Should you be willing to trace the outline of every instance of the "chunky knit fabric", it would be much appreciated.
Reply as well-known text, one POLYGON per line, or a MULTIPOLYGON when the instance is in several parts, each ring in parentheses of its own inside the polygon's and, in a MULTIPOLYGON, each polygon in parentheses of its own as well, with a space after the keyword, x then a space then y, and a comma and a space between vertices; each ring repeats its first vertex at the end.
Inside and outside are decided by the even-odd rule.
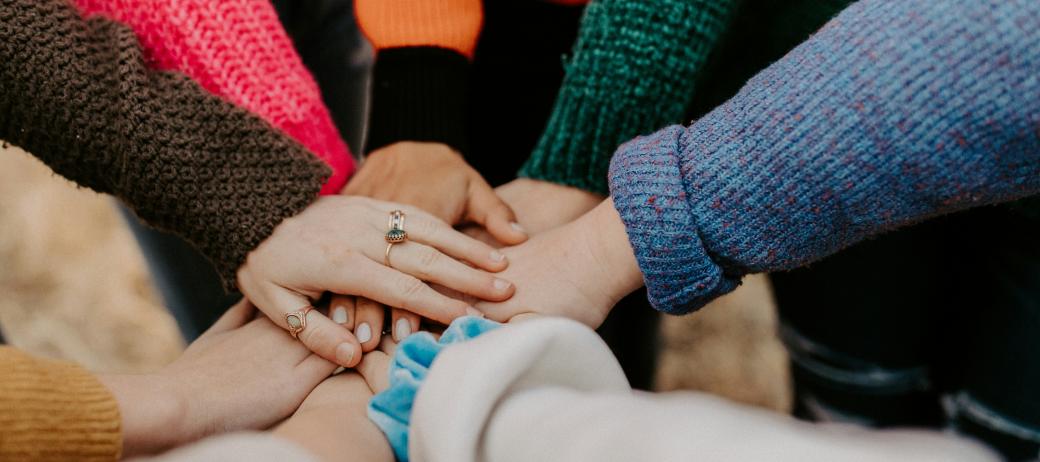
POLYGON ((0 138, 33 153, 58 173, 86 187, 121 198, 147 223, 176 232, 197 246, 216 265, 228 287, 233 286, 235 272, 247 255, 284 219, 304 209, 315 199, 328 174, 328 168, 299 144, 251 114, 209 93, 181 74, 149 71, 133 30, 105 18, 83 19, 66 0, 0 0, 0 138))
POLYGON ((74 0, 86 17, 104 15, 130 26, 139 37, 147 65, 162 70, 176 70, 186 74, 208 90, 252 112, 284 131, 320 157, 332 167, 333 173, 321 192, 328 194, 338 193, 354 169, 354 162, 323 102, 317 85, 296 53, 270 2, 250 0, 74 0))
POLYGON ((849 7, 811 39, 754 78, 735 97, 687 128, 673 126, 627 143, 618 150, 610 170, 612 196, 626 226, 654 305, 664 312, 686 313, 733 289, 745 273, 794 268, 837 251, 868 236, 943 213, 1025 197, 1040 192, 1040 77, 1040 3, 1030 0, 864 0, 849 7))
POLYGON ((663 126, 681 122, 693 93, 695 79, 723 31, 735 6, 736 0, 596 0, 587 7, 573 55, 565 65, 565 78, 547 126, 532 154, 520 172, 521 176, 550 181, 604 194, 608 192, 607 173, 612 154, 621 143, 638 135, 648 134, 663 126))
POLYGON ((10 347, 0 347, 0 413, 0 460, 26 462, 63 461, 118 461, 122 446, 120 415, 116 399, 97 379, 77 365, 65 362, 34 358, 10 347))

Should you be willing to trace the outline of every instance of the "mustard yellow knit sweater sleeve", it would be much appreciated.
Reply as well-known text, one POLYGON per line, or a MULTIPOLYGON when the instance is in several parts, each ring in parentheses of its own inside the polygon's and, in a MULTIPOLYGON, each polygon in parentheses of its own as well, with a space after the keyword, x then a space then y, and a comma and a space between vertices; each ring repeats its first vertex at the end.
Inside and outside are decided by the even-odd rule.
POLYGON ((115 397, 89 372, 72 363, 36 358, 10 347, 0 347, 0 461, 110 461, 119 459, 121 448, 120 415, 115 397))

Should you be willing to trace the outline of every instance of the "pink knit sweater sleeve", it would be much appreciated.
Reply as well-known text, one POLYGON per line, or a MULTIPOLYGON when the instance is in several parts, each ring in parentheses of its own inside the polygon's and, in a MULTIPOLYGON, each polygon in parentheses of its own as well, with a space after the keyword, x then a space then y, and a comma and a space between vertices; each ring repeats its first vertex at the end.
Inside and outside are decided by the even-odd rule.
POLYGON ((298 141, 325 161, 334 171, 322 190, 321 194, 334 194, 340 190, 354 170, 354 161, 321 98, 318 86, 304 66, 269 1, 263 0, 73 0, 84 16, 103 15, 132 27, 141 42, 149 66, 161 70, 173 70, 186 74, 207 90, 251 111, 298 141))

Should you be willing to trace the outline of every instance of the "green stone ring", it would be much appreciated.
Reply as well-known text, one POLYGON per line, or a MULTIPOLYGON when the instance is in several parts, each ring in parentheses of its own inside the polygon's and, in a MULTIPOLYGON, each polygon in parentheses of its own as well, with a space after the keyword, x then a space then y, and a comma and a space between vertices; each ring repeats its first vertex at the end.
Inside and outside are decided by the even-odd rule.
POLYGON ((386 233, 385 238, 386 242, 393 244, 405 242, 407 240, 408 236, 406 231, 402 229, 391 229, 386 233))

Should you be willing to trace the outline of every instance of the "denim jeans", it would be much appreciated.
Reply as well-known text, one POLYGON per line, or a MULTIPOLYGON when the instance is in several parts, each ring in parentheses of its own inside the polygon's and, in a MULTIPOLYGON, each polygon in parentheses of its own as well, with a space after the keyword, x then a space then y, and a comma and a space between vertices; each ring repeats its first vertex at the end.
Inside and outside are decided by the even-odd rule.
POLYGON ((782 337, 790 353, 796 393, 796 414, 809 419, 847 421, 876 426, 921 426, 948 429, 983 440, 1012 460, 1040 460, 1040 222, 1005 207, 988 207, 924 223, 856 246, 805 269, 773 275, 782 322, 782 337))

